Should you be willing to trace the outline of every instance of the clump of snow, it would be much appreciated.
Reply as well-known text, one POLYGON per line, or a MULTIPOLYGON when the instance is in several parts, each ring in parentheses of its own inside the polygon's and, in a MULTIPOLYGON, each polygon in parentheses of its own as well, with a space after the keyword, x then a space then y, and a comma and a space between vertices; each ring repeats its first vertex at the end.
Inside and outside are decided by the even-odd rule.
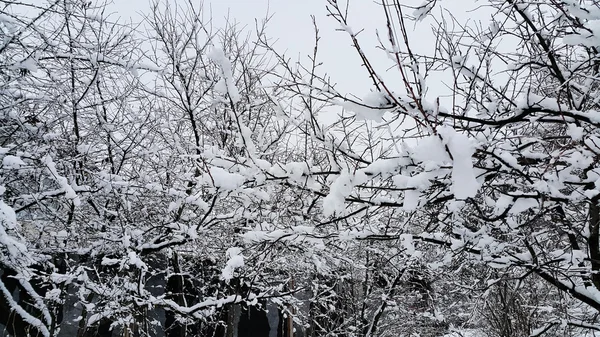
POLYGON ((370 92, 364 97, 360 103, 347 100, 336 103, 350 111, 354 112, 358 120, 373 121, 379 123, 383 121, 383 116, 392 106, 386 94, 381 92, 370 92))
MULTIPOLYGON (((16 238, 8 234, 6 230, 16 229, 17 225, 17 218, 14 209, 8 205, 0 198, 0 246, 4 247, 7 253, 0 256, 0 261, 9 260, 20 260, 21 263, 28 265, 33 259, 28 254, 26 245, 25 245, 16 238)), ((0 185, 0 196, 5 192, 5 188, 0 185)), ((0 286, 4 286, 2 282, 0 282, 0 286)))
POLYGON ((201 209, 205 211, 208 211, 210 207, 209 206, 202 198, 202 192, 198 192, 197 194, 190 196, 186 197, 185 200, 186 204, 191 204, 197 206, 201 209))
POLYGON ((143 270, 147 269, 146 265, 139 257, 136 253, 135 251, 130 251, 128 254, 128 263, 138 268, 143 270))
POLYGON ((408 234, 401 234, 400 237, 400 243, 406 254, 410 256, 415 255, 417 252, 415 248, 415 247, 412 235, 408 234))
POLYGON ((575 141, 579 141, 583 139, 583 131, 584 131, 582 127, 579 127, 572 123, 568 123, 567 135, 569 136, 575 141))
POLYGON ((409 176, 399 175, 392 177, 395 186, 402 189, 406 189, 404 191, 403 210, 408 212, 416 210, 419 205, 421 193, 423 191, 430 187, 431 183, 429 177, 430 174, 428 172, 424 172, 413 176, 409 176))
POLYGON ((235 82, 233 78, 232 68, 231 63, 227 57, 222 49, 217 48, 213 48, 207 56, 220 67, 222 71, 222 77, 215 86, 215 90, 223 94, 228 94, 232 102, 235 103, 239 102, 241 98, 239 91, 235 85, 235 82))
POLYGON ((234 276, 235 269, 244 267, 244 258, 241 253, 242 249, 238 247, 231 247, 226 252, 226 256, 228 260, 225 267, 222 271, 221 278, 227 282, 229 282, 234 276))
POLYGON ((420 191, 414 190, 407 190, 404 192, 404 196, 402 208, 404 211, 409 212, 416 210, 418 208, 421 195, 420 191))
POLYGON ((561 106, 556 99, 544 96, 537 95, 530 91, 525 98, 525 99, 518 103, 518 107, 524 109, 529 107, 534 106, 551 110, 559 111, 561 110, 561 106))
POLYGON ((244 184, 245 179, 242 175, 235 173, 231 173, 219 167, 212 167, 210 170, 210 177, 215 187, 220 188, 224 190, 234 190, 240 187, 244 184))
POLYGON ((123 262, 119 259, 110 258, 105 256, 105 257, 102 258, 101 265, 105 266, 109 266, 121 264, 119 263, 123 262))
POLYGON ((533 208, 537 208, 539 205, 538 200, 534 198, 518 198, 514 203, 512 207, 509 211, 509 214, 518 214, 526 211, 533 208))
POLYGON ((18 169, 26 165, 21 158, 11 155, 7 155, 3 158, 2 163, 2 167, 5 169, 18 169))
POLYGON ((4 228, 11 229, 15 228, 17 223, 16 216, 15 212, 14 212, 13 208, 8 205, 1 200, 0 201, 0 225, 4 228))
POLYGON ((50 174, 57 182, 65 193, 65 197, 73 202, 74 206, 81 206, 81 201, 79 197, 73 188, 69 183, 67 179, 59 174, 56 165, 50 156, 46 155, 42 160, 46 166, 50 174))
POLYGON ((512 204, 513 202, 513 198, 507 195, 501 195, 495 203, 494 206, 496 215, 499 215, 506 211, 512 204))
POLYGON ((372 162, 372 163, 362 170, 366 174, 373 175, 377 175, 381 174, 384 178, 389 175, 398 170, 401 166, 409 164, 409 160, 406 158, 390 158, 388 159, 378 159, 372 162))
POLYGON ((323 212, 325 216, 329 216, 337 214, 343 214, 345 210, 345 198, 351 194, 353 188, 352 181, 352 177, 347 171, 343 171, 335 180, 331 185, 329 194, 324 198, 323 203, 323 212))
POLYGON ((452 191, 456 199, 464 199, 475 196, 480 186, 478 182, 473 168, 472 157, 475 151, 474 145, 470 138, 464 134, 458 133, 453 129, 449 127, 443 127, 438 130, 446 142, 449 150, 452 155, 453 162, 452 177, 452 191))
POLYGON ((435 164, 435 166, 440 166, 451 161, 442 142, 440 138, 436 136, 430 136, 422 138, 414 149, 410 149, 411 156, 414 160, 418 162, 422 162, 425 164, 435 164))

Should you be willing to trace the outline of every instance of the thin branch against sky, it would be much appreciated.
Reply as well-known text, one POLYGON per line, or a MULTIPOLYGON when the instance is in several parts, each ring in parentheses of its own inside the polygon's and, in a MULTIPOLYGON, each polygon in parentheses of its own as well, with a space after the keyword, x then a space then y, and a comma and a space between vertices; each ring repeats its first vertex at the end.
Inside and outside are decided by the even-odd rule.
MULTIPOLYGON (((256 20, 263 20, 269 16, 267 35, 275 42, 275 47, 291 58, 306 61, 314 46, 313 15, 319 28, 320 39, 319 56, 327 69, 327 73, 340 91, 362 96, 372 89, 370 83, 364 79, 366 74, 355 67, 360 60, 351 46, 351 41, 335 20, 327 16, 326 1, 322 0, 293 1, 283 0, 204 0, 204 8, 215 27, 223 26, 227 20, 236 22, 250 30, 254 29, 256 20)), ((401 85, 400 80, 395 78, 395 71, 385 72, 392 64, 385 53, 378 48, 377 32, 385 32, 386 26, 380 21, 382 9, 379 1, 350 0, 348 14, 349 25, 358 33, 358 38, 364 42, 364 48, 385 76, 392 73, 387 81, 401 85)), ((428 18, 413 25, 413 31, 409 32, 412 46, 417 53, 432 52, 436 40, 431 28, 437 26, 434 20, 428 18)), ((124 19, 140 20, 146 12, 150 10, 150 0, 115 1, 111 7, 115 15, 124 19)), ((474 0, 467 1, 448 1, 443 3, 444 8, 451 13, 457 22, 466 23, 481 20, 483 25, 489 24, 490 18, 470 18, 469 10, 476 7, 474 0)), ((446 90, 440 78, 430 82, 438 84, 429 90, 434 90, 434 96, 443 95, 446 90)), ((419 6, 423 1, 405 0, 407 6, 419 6)))

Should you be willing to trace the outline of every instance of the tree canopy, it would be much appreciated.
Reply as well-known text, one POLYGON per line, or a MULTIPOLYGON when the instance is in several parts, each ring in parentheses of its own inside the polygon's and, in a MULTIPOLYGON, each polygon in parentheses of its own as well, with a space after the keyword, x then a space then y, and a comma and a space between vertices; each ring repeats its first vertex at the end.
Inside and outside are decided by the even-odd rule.
POLYGON ((277 330, 278 336, 441 336, 448 334, 487 336, 592 336, 600 330, 600 31, 600 4, 591 0, 487 0, 472 12, 491 13, 491 18, 465 24, 443 9, 445 1, 429 0, 416 7, 399 0, 381 1, 377 40, 363 39, 348 10, 352 2, 323 0, 323 8, 361 60, 351 71, 362 72, 371 89, 367 95, 341 91, 320 58, 318 21, 313 20, 315 46, 301 62, 287 56, 269 36, 268 18, 245 30, 231 20, 222 27, 213 26, 202 4, 155 2, 141 24, 118 22, 109 14, 106 3, 75 0, 54 0, 41 3, 0 0, 0 322, 9 336, 239 336, 263 329, 277 330), (433 21, 432 53, 421 54, 412 46, 414 27, 429 28, 433 21), (373 61, 372 46, 387 57, 388 64, 373 61), (443 77, 446 92, 434 92, 443 77))

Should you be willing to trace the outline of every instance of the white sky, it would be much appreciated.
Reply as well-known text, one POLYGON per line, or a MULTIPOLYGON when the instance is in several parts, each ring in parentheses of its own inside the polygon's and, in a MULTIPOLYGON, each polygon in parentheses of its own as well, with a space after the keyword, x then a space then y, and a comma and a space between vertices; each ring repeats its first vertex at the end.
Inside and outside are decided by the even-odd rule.
MULTIPOLYGON (((327 17, 326 0, 204 0, 204 8, 211 11, 214 24, 219 27, 228 16, 253 29, 255 19, 263 19, 268 12, 273 16, 267 28, 267 34, 278 41, 275 45, 281 51, 286 51, 289 57, 304 57, 313 51, 314 35, 310 15, 315 15, 321 34, 320 51, 321 60, 324 64, 321 71, 326 71, 341 92, 350 92, 362 98, 370 89, 370 81, 361 65, 360 60, 352 48, 348 35, 344 32, 335 30, 340 28, 334 19, 327 17)), ((359 40, 365 48, 369 56, 379 67, 383 73, 391 64, 384 53, 375 49, 378 44, 375 34, 378 29, 385 38, 385 23, 381 7, 374 0, 350 0, 349 23, 354 32, 365 29, 359 36, 359 40)), ((141 13, 148 12, 150 0, 116 0, 112 7, 116 15, 126 19, 131 17, 136 21, 141 13)), ((411 35, 413 46, 418 51, 432 51, 435 40, 431 32, 432 21, 425 21, 416 26, 411 35)), ((446 0, 441 2, 460 21, 472 20, 467 10, 475 8, 475 0, 446 0)), ((439 81, 430 88, 443 94, 443 86, 439 81)), ((404 0, 405 4, 414 6, 421 4, 424 0, 404 0)), ((478 17, 486 27, 491 18, 478 17)), ((390 79, 398 81, 394 69, 390 73, 390 79)), ((200 0, 192 0, 194 4, 200 4, 200 0)), ((187 0, 168 0, 174 2, 187 0)))

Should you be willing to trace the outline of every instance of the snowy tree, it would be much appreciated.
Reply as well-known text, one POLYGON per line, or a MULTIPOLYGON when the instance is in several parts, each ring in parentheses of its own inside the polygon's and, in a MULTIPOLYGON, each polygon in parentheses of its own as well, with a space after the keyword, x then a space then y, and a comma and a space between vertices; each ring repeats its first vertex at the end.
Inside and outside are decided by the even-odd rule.
MULTIPOLYGON (((503 336, 554 333, 562 335, 588 329, 599 330, 596 319, 600 304, 598 276, 599 233, 597 167, 598 145, 597 112, 597 3, 590 1, 490 1, 485 9, 491 11, 491 21, 487 27, 462 25, 452 15, 432 16, 438 26, 435 53, 422 55, 413 50, 409 33, 411 25, 434 15, 435 0, 412 9, 397 1, 383 1, 381 8, 384 25, 379 33, 379 48, 393 61, 390 68, 398 74, 398 81, 385 81, 378 64, 372 62, 363 46, 374 41, 361 41, 359 30, 351 28, 351 18, 341 1, 327 1, 328 14, 340 24, 360 58, 373 87, 371 93, 361 101, 338 91, 326 76, 300 70, 287 76, 286 88, 295 94, 344 109, 338 122, 310 138, 320 140, 313 150, 327 153, 330 159, 305 175, 322 179, 322 185, 305 189, 320 197, 321 210, 312 210, 308 216, 316 220, 316 227, 327 235, 374 242, 391 241, 405 254, 421 262, 428 273, 455 273, 451 270, 481 270, 476 280, 461 280, 447 274, 442 282, 459 283, 465 289, 480 289, 476 296, 488 306, 487 316, 501 310, 497 298, 512 297, 510 303, 524 323, 516 330, 493 329, 503 336), (429 91, 428 80, 438 72, 449 78, 450 97, 437 97, 429 91), (533 303, 514 299, 531 297, 536 286, 548 291, 533 303)), ((505 316, 502 325, 517 318, 505 316)))
POLYGON ((2 18, 3 40, 2 57, 2 165, 1 169, 3 257, 2 264, 3 323, 12 335, 56 336, 60 332, 85 336, 117 330, 127 334, 150 335, 157 330, 191 333, 217 328, 221 316, 217 309, 247 301, 254 305, 261 297, 273 297, 277 284, 263 283, 263 256, 245 252, 242 240, 236 233, 249 223, 262 223, 260 217, 272 214, 269 202, 270 190, 265 173, 280 150, 275 146, 287 129, 285 121, 277 120, 273 94, 263 87, 261 82, 269 70, 254 44, 232 24, 223 29, 214 29, 203 21, 202 10, 189 3, 187 8, 156 4, 154 15, 147 18, 148 36, 141 37, 133 25, 112 21, 105 5, 78 1, 56 1, 43 6, 6 2, 2 18), (80 312, 78 323, 61 319, 74 310, 80 312), (157 322, 156 310, 167 310, 167 322, 157 322), (140 45, 142 38, 151 43, 149 48, 140 45))
POLYGON ((115 22, 103 3, 72 0, 51 1, 42 5, 0 0, 0 233, 0 321, 13 336, 91 336, 115 332, 136 336, 241 335, 253 324, 264 334, 277 330, 278 336, 390 336, 405 335, 438 336, 456 328, 477 328, 491 336, 575 335, 600 330, 600 190, 597 29, 600 7, 593 1, 561 1, 490 0, 478 10, 491 17, 490 23, 464 24, 449 13, 436 10, 444 1, 429 1, 412 8, 397 0, 384 0, 381 5, 382 26, 375 41, 364 40, 342 1, 326 0, 324 10, 350 41, 373 88, 366 96, 342 92, 326 73, 320 59, 318 22, 313 17, 315 45, 306 61, 294 62, 267 36, 268 17, 252 30, 241 30, 232 19, 221 28, 212 26, 203 7, 191 1, 181 4, 156 1, 141 24, 115 22), (412 43, 412 27, 422 27, 434 22, 435 50, 429 54, 418 53, 412 43), (377 46, 391 64, 374 61, 368 46, 377 46), (447 85, 446 93, 435 85, 441 77, 447 85), (265 322, 268 308, 278 323, 265 322), (334 122, 324 120, 332 113, 340 114, 334 122))

